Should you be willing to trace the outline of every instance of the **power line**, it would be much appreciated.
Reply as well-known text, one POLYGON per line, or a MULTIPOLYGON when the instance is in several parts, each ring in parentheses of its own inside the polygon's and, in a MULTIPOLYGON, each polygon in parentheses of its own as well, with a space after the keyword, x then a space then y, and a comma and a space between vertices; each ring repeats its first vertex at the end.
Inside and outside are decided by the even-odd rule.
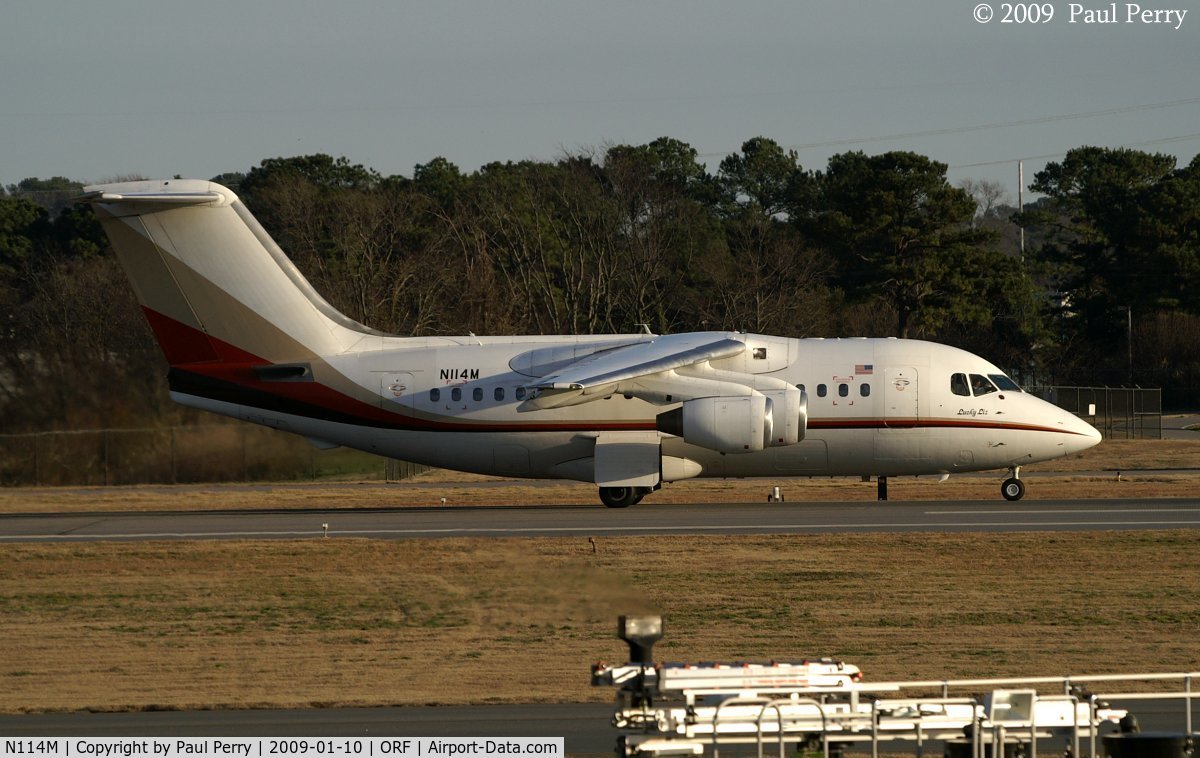
MULTIPOLYGON (((947 167, 953 169, 959 169, 1009 164, 1021 161, 1046 160, 1063 157, 1067 154, 1061 151, 1056 153, 1031 156, 1024 156, 1012 158, 963 164, 955 164, 947 167)), ((1186 141, 1200 138, 1200 132, 1184 135, 1155 139, 1123 144, 1118 146, 1126 148, 1152 146, 1186 141)))
POLYGON ((1183 135, 1179 136, 1146 141, 1132 144, 1127 146, 1145 146, 1161 144, 1165 144, 1184 141, 1200 138, 1200 133, 1192 133, 1194 134, 1183 135))
POLYGON ((969 168, 1009 164, 1021 161, 1040 160, 1048 160, 1054 158, 1059 158, 1065 156, 1066 152, 1058 152, 1058 153, 1030 156, 972 163, 966 164, 957 164, 948 166, 948 168, 953 169, 969 168))
MULTIPOLYGON (((1135 112, 1171 108, 1200 103, 1200 97, 1187 98, 1091 111, 1047 116, 1009 121, 915 131, 868 137, 840 139, 781 146, 787 149, 800 150, 824 147, 834 147, 922 137, 947 135, 1042 124, 1135 112)), ((719 157, 730 153, 700 153, 700 157, 719 157)), ((1012 161, 997 161, 990 163, 970 164, 966 167, 990 165, 1012 161)), ((1063 155, 1059 154, 1029 157, 1025 159, 1049 158, 1063 155)), ((1180 141, 1192 137, 1169 138, 1169 141, 1180 141)), ((1139 144, 1160 144, 1156 141, 1139 144)))
POLYGON ((960 127, 954 127, 926 130, 864 138, 857 138, 808 143, 788 146, 789 149, 804 149, 848 145, 929 136, 935 136, 1049 123, 1125 113, 1169 108, 1200 103, 1200 97, 1189 98, 1093 111, 1041 117, 1003 122, 996 122, 960 127))

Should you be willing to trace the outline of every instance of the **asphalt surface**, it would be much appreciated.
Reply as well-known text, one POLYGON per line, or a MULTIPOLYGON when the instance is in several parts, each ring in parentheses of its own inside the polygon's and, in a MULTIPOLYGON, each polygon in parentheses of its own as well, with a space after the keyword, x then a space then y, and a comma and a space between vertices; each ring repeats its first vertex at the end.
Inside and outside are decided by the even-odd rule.
POLYGON ((850 532, 981 532, 1126 530, 1200 527, 1200 497, 1168 499, 1058 500, 1009 502, 945 501, 832 502, 715 504, 655 504, 647 501, 627 509, 610 509, 599 506, 485 506, 323 511, 319 510, 73 514, 17 514, 0 516, 0 543, 22 541, 253 539, 303 539, 327 536, 392 539, 478 537, 794 534, 850 532))
MULTIPOLYGON (((533 704, 423 708, 357 708, 310 710, 205 711, 0 715, 0 735, 11 737, 158 737, 162 736, 193 737, 331 737, 336 736, 403 737, 564 737, 567 754, 612 754, 619 733, 609 725, 614 706, 606 704, 533 704)), ((1132 710, 1144 732, 1182 732, 1185 726, 1183 704, 1179 701, 1129 702, 1112 701, 1113 706, 1132 710)), ((912 743, 889 743, 885 752, 914 752, 912 743)), ((1193 701, 1193 728, 1200 723, 1200 701, 1193 701)), ((1040 744, 1040 751, 1055 753, 1048 741, 1040 744)), ((939 754, 938 746, 926 744, 926 753, 939 754)), ((869 752, 869 745, 857 745, 852 752, 869 752)), ((1101 733, 1113 732, 1113 726, 1105 726, 1101 733)))
POLYGON ((218 737, 233 736, 266 737, 288 736, 443 737, 566 737, 566 748, 569 753, 612 751, 618 733, 610 724, 613 707, 607 704, 541 704, 533 705, 449 706, 440 707, 187 711, 111 713, 64 713, 17 715, 0 715, 0 736, 74 736, 107 737, 138 736, 218 737))
POLYGON ((1185 440, 1200 440, 1200 432, 1189 427, 1200 426, 1200 414, 1193 413, 1164 415, 1162 419, 1162 439, 1185 440))

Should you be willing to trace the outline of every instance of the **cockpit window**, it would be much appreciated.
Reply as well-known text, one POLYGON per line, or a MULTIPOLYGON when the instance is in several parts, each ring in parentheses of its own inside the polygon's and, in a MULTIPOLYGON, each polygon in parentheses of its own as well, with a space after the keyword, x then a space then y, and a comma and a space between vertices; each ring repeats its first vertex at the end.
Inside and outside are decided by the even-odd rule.
POLYGON ((969 397, 971 394, 966 374, 962 373, 954 373, 951 378, 951 390, 953 394, 963 396, 969 397))
POLYGON ((982 396, 997 391, 995 386, 986 378, 982 375, 976 374, 971 374, 970 377, 971 388, 975 396, 982 396))
POLYGON ((1005 375, 1001 374, 990 374, 988 376, 997 387, 1002 391, 1022 392, 1021 388, 1015 382, 1005 375))

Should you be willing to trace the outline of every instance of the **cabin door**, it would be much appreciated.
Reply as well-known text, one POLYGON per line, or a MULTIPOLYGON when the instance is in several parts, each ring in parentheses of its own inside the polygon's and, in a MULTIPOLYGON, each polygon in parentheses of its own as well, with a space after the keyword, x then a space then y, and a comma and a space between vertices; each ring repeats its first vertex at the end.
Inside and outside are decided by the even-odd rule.
POLYGON ((914 428, 919 420, 918 385, 918 374, 915 367, 887 367, 884 372, 883 394, 883 425, 888 428, 914 428))

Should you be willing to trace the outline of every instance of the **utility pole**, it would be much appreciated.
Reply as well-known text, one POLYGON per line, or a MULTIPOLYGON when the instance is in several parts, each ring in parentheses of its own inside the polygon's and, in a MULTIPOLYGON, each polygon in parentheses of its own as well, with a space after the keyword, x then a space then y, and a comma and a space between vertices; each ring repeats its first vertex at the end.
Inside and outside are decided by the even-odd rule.
MULTIPOLYGON (((1023 167, 1023 160, 1018 160, 1018 207, 1019 213, 1023 213, 1023 192, 1024 188, 1023 167)), ((1024 261, 1025 249, 1025 231, 1023 225, 1019 226, 1019 243, 1021 260, 1024 261)))
POLYGON ((1127 315, 1127 348, 1129 384, 1133 387, 1132 372, 1132 305, 1126 305, 1127 315))

